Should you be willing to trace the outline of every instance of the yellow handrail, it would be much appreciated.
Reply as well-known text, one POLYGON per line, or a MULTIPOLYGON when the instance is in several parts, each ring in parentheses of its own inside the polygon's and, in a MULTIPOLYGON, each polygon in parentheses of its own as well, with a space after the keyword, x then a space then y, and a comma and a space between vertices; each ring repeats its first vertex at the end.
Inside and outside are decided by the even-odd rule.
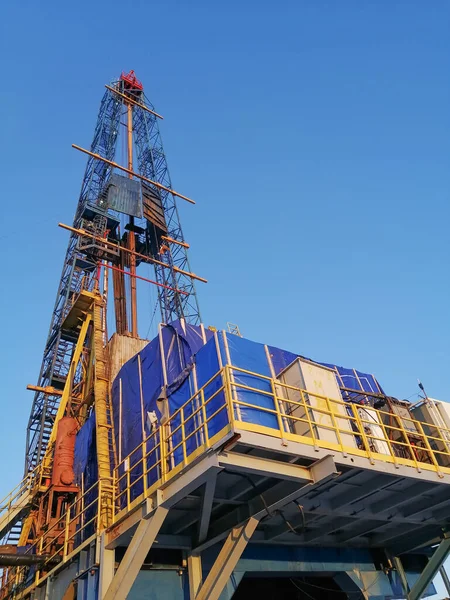
MULTIPOLYGON (((450 474, 450 450, 445 440, 450 438, 450 429, 408 418, 370 407, 370 414, 374 416, 374 421, 368 419, 358 409, 358 405, 285 384, 274 378, 228 365, 220 369, 158 428, 152 432, 115 467, 111 481, 102 480, 81 493, 68 508, 66 514, 38 539, 29 551, 37 548, 39 552, 68 557, 73 549, 84 543, 92 528, 98 532, 104 527, 100 519, 101 507, 97 504, 105 491, 112 497, 113 521, 122 513, 130 509, 183 469, 214 444, 220 445, 220 440, 228 434, 242 430, 275 437, 364 458, 374 464, 388 461, 397 467, 404 466, 434 471, 440 477, 450 474), (273 427, 254 424, 244 409, 256 410, 272 417, 273 427), (248 375, 264 383, 265 390, 239 381, 238 373, 248 375), (218 415, 225 412, 227 416, 222 430, 212 433, 211 424, 218 415), (274 402, 262 407, 257 401, 261 396, 274 402), (301 435, 295 431, 295 423, 302 423, 301 435), (415 432, 406 428, 404 423, 412 423, 415 432), (209 388, 216 381, 219 387, 212 392, 209 388), (377 442, 384 442, 382 454, 377 442), (379 427, 378 431, 370 428, 375 425, 379 427)), ((3 510, 11 506, 14 500, 33 485, 37 472, 30 474, 5 498, 3 510)), ((17 568, 13 580, 8 576, 6 586, 22 579, 24 571, 17 568)))

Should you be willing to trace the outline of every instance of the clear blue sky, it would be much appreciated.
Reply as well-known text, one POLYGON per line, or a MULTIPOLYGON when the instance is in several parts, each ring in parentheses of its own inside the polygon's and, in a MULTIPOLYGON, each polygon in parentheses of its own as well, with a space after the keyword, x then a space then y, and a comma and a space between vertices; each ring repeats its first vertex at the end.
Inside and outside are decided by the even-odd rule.
POLYGON ((161 130, 175 188, 197 199, 197 206, 180 206, 185 235, 191 246, 192 270, 209 278, 209 284, 197 286, 204 323, 224 327, 227 320, 238 323, 245 336, 323 360, 374 372, 388 393, 407 398, 417 393, 416 378, 421 377, 430 396, 450 400, 449 337, 449 272, 450 38, 450 4, 443 0, 386 0, 206 2, 136 1, 10 2, 1 8, 2 116, 0 163, 2 167, 2 293, 0 299, 2 330, 1 363, 3 416, 0 422, 0 491, 6 491, 21 474, 25 431, 32 395, 24 387, 36 381, 67 239, 56 222, 72 220, 86 160, 69 147, 72 142, 89 147, 104 86, 123 70, 135 69, 156 109, 165 115, 161 130))

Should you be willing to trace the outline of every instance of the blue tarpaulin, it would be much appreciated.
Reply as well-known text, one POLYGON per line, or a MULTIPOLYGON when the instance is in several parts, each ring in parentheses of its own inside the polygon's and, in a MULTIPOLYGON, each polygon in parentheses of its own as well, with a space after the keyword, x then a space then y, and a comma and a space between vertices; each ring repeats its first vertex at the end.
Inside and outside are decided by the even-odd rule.
MULTIPOLYGON (((181 415, 179 409, 183 406, 184 436, 188 437, 185 454, 190 455, 204 440, 205 431, 201 428, 200 397, 195 392, 207 384, 203 391, 208 422, 207 435, 211 438, 228 424, 229 418, 223 390, 219 391, 223 383, 221 377, 214 377, 224 365, 232 365, 231 383, 235 385, 235 418, 241 421, 258 424, 270 428, 278 428, 276 414, 263 409, 275 410, 270 379, 278 374, 301 355, 259 343, 224 332, 213 332, 204 328, 177 321, 161 328, 160 334, 122 367, 113 383, 111 395, 116 447, 119 462, 132 453, 128 466, 130 481, 136 483, 132 491, 133 498, 142 492, 143 482, 141 465, 133 467, 142 457, 142 452, 133 452, 150 433, 147 414, 154 412, 159 423, 162 417, 162 400, 166 399, 171 420, 172 435, 169 446, 172 450, 170 466, 177 466, 184 458, 182 446, 176 447, 182 440, 181 415), (256 377, 250 373, 257 373, 265 377, 256 377)), ((78 433, 75 454, 75 471, 78 479, 83 472, 86 486, 97 479, 95 444, 95 422, 93 413, 78 433)), ((318 363, 335 370, 339 386, 360 391, 384 393, 373 375, 368 374, 327 363, 318 363)), ((147 442, 146 453, 157 446, 159 433, 147 442)), ((156 467, 148 473, 148 484, 152 484, 159 476, 156 467)), ((160 458, 157 450, 150 455, 149 465, 156 465, 160 458)))

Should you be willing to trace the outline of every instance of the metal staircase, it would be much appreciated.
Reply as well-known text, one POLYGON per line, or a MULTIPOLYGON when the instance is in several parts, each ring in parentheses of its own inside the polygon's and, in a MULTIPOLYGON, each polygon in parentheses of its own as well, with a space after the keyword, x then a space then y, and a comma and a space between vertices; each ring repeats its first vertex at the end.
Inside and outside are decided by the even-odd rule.
POLYGON ((0 539, 7 537, 8 544, 17 544, 20 538, 21 526, 21 521, 30 508, 31 493, 35 478, 35 471, 27 476, 8 494, 0 502, 0 539))

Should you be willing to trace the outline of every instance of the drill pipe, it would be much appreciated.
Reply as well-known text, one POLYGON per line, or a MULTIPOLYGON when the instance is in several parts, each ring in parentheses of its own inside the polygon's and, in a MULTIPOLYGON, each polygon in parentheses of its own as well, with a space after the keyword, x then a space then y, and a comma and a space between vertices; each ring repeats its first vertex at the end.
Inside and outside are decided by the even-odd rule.
POLYGON ((47 562, 48 561, 48 565, 54 566, 60 562, 61 558, 56 556, 48 560, 50 558, 50 555, 42 555, 20 554, 0 554, 0 567, 9 567, 26 566, 39 565, 47 562))

